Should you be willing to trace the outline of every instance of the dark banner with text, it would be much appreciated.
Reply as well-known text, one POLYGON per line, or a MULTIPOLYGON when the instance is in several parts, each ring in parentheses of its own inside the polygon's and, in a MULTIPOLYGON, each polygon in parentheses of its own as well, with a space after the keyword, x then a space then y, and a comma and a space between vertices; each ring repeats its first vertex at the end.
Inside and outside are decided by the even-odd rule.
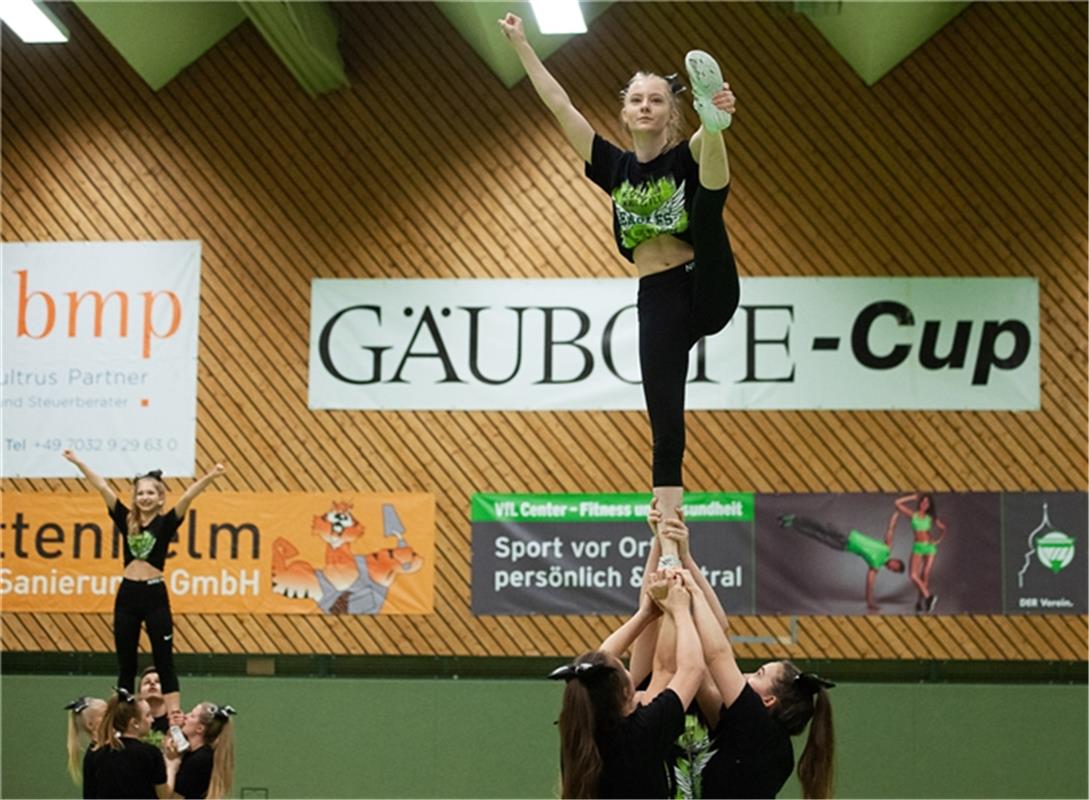
MULTIPOLYGON (((730 613, 776 615, 1082 613, 1087 612, 1086 493, 906 493, 898 494, 805 494, 689 493, 685 505, 693 555, 730 613)), ((514 495, 477 494, 472 497, 472 610, 479 615, 576 614, 625 614, 635 607, 651 538, 646 522, 650 494, 514 495)))
MULTIPOLYGON (((472 497, 472 611, 477 615, 574 614, 623 614, 635 607, 651 542, 646 517, 651 499, 650 494, 538 495, 501 495, 479 494, 472 497)), ((686 503, 693 554, 724 604, 740 613, 752 613, 752 494, 688 494, 686 503)))

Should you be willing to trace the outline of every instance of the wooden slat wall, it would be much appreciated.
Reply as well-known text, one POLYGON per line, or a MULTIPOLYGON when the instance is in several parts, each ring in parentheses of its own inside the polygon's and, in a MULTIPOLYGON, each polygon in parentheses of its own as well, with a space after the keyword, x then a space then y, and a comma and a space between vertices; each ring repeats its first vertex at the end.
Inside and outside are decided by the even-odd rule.
MULTIPOLYGON (((640 413, 486 413, 310 412, 306 392, 309 278, 314 277, 589 277, 630 275, 613 248, 605 199, 591 186, 528 84, 505 90, 429 3, 338 5, 352 89, 310 101, 248 23, 157 94, 152 93, 70 4, 55 7, 74 35, 67 46, 27 47, 5 31, 3 42, 3 236, 4 240, 201 239, 204 244, 197 451, 202 469, 221 458, 230 464, 230 490, 411 490, 437 495, 439 555, 434 615, 398 618, 190 615, 177 619, 178 650, 192 653, 569 654, 593 645, 618 621, 610 617, 475 618, 470 614, 468 496, 475 491, 643 491, 650 452, 647 425, 640 413)), ((596 128, 617 139, 616 92, 636 66, 672 72, 692 46, 720 53, 741 106, 728 140, 735 175, 728 222, 744 275, 1035 276, 1040 280, 1042 408, 1035 413, 699 412, 690 415, 687 483, 692 488, 767 492, 943 490, 1086 490, 1087 458, 1086 5, 1070 3, 976 3, 876 86, 867 89, 807 22, 772 4, 617 4, 548 63, 596 128)), ((743 645, 738 653, 753 658, 1085 660, 1087 617, 818 617, 802 619, 797 646, 743 645)), ((4 614, 2 648, 9 651, 109 651, 112 639, 107 615, 4 614)), ((786 635, 788 617, 735 619, 739 636, 786 635)), ((21 491, 88 491, 77 481, 11 480, 4 487, 21 491)))

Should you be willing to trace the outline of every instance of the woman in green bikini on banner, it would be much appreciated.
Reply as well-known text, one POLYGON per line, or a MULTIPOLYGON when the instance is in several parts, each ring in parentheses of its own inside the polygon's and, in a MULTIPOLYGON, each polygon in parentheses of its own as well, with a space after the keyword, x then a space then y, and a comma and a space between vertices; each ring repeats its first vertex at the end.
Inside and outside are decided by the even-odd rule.
POLYGON ((867 608, 871 611, 879 610, 874 598, 874 585, 878 572, 883 568, 899 573, 904 572, 904 563, 899 559, 891 558, 892 539, 898 514, 894 512, 890 520, 884 541, 866 535, 854 529, 845 534, 829 525, 800 515, 786 514, 779 516, 778 520, 781 527, 794 530, 831 548, 858 555, 866 562, 869 568, 866 580, 865 596, 867 608))
POLYGON ((930 590, 929 581, 937 551, 937 546, 944 538, 947 530, 945 524, 938 517, 933 498, 930 494, 914 493, 895 500, 896 510, 910 520, 914 538, 912 553, 909 565, 909 576, 919 592, 916 611, 931 612, 936 604, 938 596, 930 590), (932 535, 932 529, 936 525, 941 534, 936 539, 932 535), (914 510, 908 504, 915 501, 914 510))

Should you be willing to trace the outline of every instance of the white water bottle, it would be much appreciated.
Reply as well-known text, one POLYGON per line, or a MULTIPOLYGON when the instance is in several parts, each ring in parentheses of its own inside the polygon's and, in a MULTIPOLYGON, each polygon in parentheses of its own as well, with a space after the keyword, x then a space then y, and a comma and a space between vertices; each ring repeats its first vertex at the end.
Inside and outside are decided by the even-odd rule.
POLYGON ((189 742, 178 725, 172 725, 169 730, 171 736, 176 750, 179 754, 187 751, 190 747, 189 742))

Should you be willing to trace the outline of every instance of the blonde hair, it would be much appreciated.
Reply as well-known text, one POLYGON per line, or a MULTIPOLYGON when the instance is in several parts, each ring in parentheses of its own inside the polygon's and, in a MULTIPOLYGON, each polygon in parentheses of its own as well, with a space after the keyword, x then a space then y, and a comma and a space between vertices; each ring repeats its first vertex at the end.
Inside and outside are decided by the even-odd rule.
MULTIPOLYGON (((683 138, 682 130, 684 123, 681 107, 669 79, 656 73, 640 70, 633 74, 619 94, 626 105, 627 97, 631 87, 636 81, 651 78, 660 80, 666 85, 666 94, 670 107, 670 116, 667 128, 667 148, 679 144, 683 138)), ((627 130, 627 124, 623 117, 623 105, 620 114, 621 125, 627 130)))
POLYGON ((106 702, 98 698, 86 697, 81 697, 66 706, 69 710, 67 726, 67 767, 69 775, 75 784, 80 784, 82 777, 81 743, 82 735, 86 734, 91 740, 90 745, 93 746, 95 742, 90 725, 91 717, 97 712, 101 712, 106 706, 106 702))
POLYGON ((234 762, 233 726, 229 720, 234 711, 228 706, 221 707, 216 704, 205 701, 200 704, 199 720, 204 726, 204 741, 213 750, 213 768, 211 778, 206 796, 207 800, 221 800, 229 796, 233 780, 234 762))
POLYGON ((127 521, 128 534, 132 536, 137 536, 142 532, 142 527, 136 501, 136 496, 139 485, 142 481, 150 481, 154 484, 161 499, 165 498, 166 490, 165 484, 158 478, 151 474, 147 474, 136 478, 133 483, 133 495, 127 521))

